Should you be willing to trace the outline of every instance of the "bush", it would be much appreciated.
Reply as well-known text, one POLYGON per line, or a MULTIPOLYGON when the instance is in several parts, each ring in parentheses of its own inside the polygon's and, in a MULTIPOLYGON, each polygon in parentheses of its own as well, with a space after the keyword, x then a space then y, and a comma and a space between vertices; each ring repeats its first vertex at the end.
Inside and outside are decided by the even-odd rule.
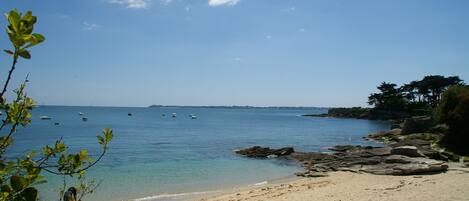
POLYGON ((435 119, 440 123, 446 123, 449 127, 449 132, 445 135, 444 140, 445 141, 455 145, 461 145, 469 143, 469 86, 451 86, 443 95, 441 101, 438 107, 435 115, 435 119))

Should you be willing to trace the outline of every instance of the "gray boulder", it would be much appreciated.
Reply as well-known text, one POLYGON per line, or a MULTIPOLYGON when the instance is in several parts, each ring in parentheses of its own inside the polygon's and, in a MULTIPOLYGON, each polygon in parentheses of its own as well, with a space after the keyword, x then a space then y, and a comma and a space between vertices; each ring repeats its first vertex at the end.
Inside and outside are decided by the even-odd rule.
POLYGON ((395 147, 391 150, 391 154, 394 155, 402 155, 412 157, 421 157, 425 156, 421 153, 419 151, 416 146, 398 146, 400 147, 395 147))
POLYGON ((269 147, 265 147, 255 146, 253 147, 236 151, 237 154, 243 155, 248 157, 257 158, 265 158, 269 157, 270 158, 274 158, 278 156, 286 156, 291 154, 294 153, 294 149, 291 147, 286 147, 278 149, 270 149, 269 147))
POLYGON ((402 155, 392 155, 385 158, 385 163, 394 163, 407 164, 412 162, 412 158, 402 155))
POLYGON ((386 158, 386 163, 373 166, 369 166, 362 169, 362 171, 373 174, 384 175, 412 175, 430 173, 446 171, 448 169, 448 165, 443 162, 431 159, 423 158, 413 158, 402 156, 393 155, 386 158))
POLYGON ((402 130, 402 134, 420 133, 429 131, 432 128, 433 122, 431 118, 432 117, 424 116, 419 116, 417 117, 412 117, 405 120, 404 123, 402 130))

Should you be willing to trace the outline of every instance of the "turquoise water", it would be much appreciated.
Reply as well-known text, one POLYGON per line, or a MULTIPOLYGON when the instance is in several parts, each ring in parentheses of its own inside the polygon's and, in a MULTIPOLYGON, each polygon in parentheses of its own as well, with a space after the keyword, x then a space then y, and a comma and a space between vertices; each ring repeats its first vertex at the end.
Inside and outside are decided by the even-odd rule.
MULTIPOLYGON (((98 191, 84 200, 127 200, 155 196, 161 200, 170 200, 178 197, 165 197, 160 195, 212 191, 224 188, 257 183, 289 176, 300 169, 297 165, 278 160, 252 160, 235 155, 233 150, 258 145, 274 147, 293 146, 299 151, 326 151, 326 147, 341 144, 369 144, 373 143, 362 140, 363 135, 389 128, 388 122, 347 119, 319 118, 306 118, 299 115, 313 113, 324 113, 326 109, 289 109, 255 108, 245 109, 169 107, 149 108, 85 107, 46 106, 37 108, 33 111, 33 123, 28 128, 20 129, 16 137, 17 142, 11 151, 19 153, 32 148, 37 149, 44 144, 51 144, 57 139, 61 138, 74 149, 88 148, 91 153, 98 153, 98 147, 95 136, 106 126, 114 130, 115 136, 108 154, 104 158, 96 167, 89 171, 90 176, 102 181, 98 191), (84 123, 78 113, 82 112, 90 119, 84 123), (40 115, 50 116, 53 120, 39 120, 40 115), (199 118, 191 119, 188 114, 196 114, 199 118), (170 117, 172 112, 177 113, 177 118, 170 117), (54 125, 55 121, 61 124, 54 125)), ((60 178, 48 176, 50 182, 40 186, 44 200, 56 200, 57 187, 60 186, 60 178)))

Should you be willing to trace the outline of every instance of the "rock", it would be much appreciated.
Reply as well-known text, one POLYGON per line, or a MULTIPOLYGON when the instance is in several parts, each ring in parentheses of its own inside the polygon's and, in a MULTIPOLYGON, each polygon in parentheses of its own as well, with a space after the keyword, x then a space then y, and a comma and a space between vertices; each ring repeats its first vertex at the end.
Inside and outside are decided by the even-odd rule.
POLYGON ((449 127, 445 124, 440 124, 433 126, 429 131, 429 132, 434 133, 446 133, 448 131, 449 127))
POLYGON ((443 162, 431 159, 421 158, 413 158, 413 159, 412 163, 402 165, 394 167, 393 170, 395 171, 393 175, 407 175, 418 174, 436 172, 446 171, 448 169, 448 165, 443 162))
POLYGON ((391 150, 391 154, 396 155, 402 155, 412 157, 421 157, 425 156, 421 153, 419 151, 416 146, 398 146, 400 147, 396 147, 391 150))
POLYGON ((327 174, 318 172, 299 172, 294 174, 297 176, 304 177, 324 177, 328 176, 327 174))
POLYGON ((385 158, 385 163, 398 163, 405 164, 410 163, 412 162, 410 157, 409 157, 402 155, 392 155, 385 158))
POLYGON ((412 117, 405 120, 404 123, 402 130, 402 134, 420 133, 429 131, 432 126, 433 122, 431 118, 432 117, 424 116, 419 116, 417 117, 412 117))
POLYGON ((376 147, 371 149, 365 150, 365 152, 370 154, 374 156, 386 156, 391 154, 391 152, 392 148, 390 147, 376 147))
POLYGON ((294 151, 293 147, 284 147, 284 148, 273 150, 274 154, 278 156, 284 156, 289 155, 294 152, 294 151))
POLYGON ((381 141, 397 141, 402 132, 402 129, 398 128, 393 129, 388 131, 383 131, 373 134, 368 135, 365 139, 369 139, 381 141))
POLYGON ((321 162, 334 160, 338 158, 339 157, 331 154, 320 153, 316 152, 307 152, 309 153, 301 152, 295 152, 290 155, 291 158, 301 162, 303 162, 311 160, 313 161, 313 165, 315 163, 321 162))
POLYGON ((411 175, 427 173, 440 172, 448 170, 448 165, 443 162, 431 159, 423 158, 413 158, 402 156, 389 156, 388 159, 390 159, 388 163, 373 166, 369 166, 362 169, 362 171, 373 174, 384 175, 411 175), (396 163, 390 163, 391 161, 396 163))
POLYGON ((270 155, 268 155, 267 158, 278 158, 278 156, 274 154, 270 155))
POLYGON ((440 152, 441 156, 447 160, 452 161, 459 161, 460 156, 451 152, 447 151, 442 151, 444 152, 440 152))
POLYGON ((379 156, 390 155, 390 152, 391 148, 387 147, 377 147, 367 146, 363 147, 359 145, 356 146, 352 145, 339 145, 328 149, 330 150, 338 152, 340 152, 335 155, 347 155, 345 154, 340 154, 343 153, 348 153, 356 155, 362 157, 368 157, 379 156))
POLYGON ((359 145, 336 145, 336 146, 329 148, 328 149, 332 151, 343 152, 347 152, 353 150, 359 149, 363 148, 359 145))
POLYGON ((401 140, 401 141, 389 144, 389 146, 393 147, 408 146, 420 147, 421 146, 430 146, 431 143, 429 141, 418 139, 403 139, 405 140, 401 140))
POLYGON ((260 158, 275 157, 282 156, 286 156, 291 154, 294 153, 294 149, 291 147, 287 147, 279 149, 270 149, 269 147, 265 147, 255 146, 253 147, 236 151, 237 154, 243 155, 249 157, 260 158))

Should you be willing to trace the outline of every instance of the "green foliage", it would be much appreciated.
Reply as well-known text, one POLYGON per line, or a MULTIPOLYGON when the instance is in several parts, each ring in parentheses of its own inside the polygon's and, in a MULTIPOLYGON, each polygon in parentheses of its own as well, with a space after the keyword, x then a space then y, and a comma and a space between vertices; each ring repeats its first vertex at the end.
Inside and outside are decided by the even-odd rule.
POLYGON ((413 81, 398 88, 396 84, 383 82, 381 85, 377 87, 380 92, 371 94, 368 99, 369 99, 368 104, 376 106, 371 112, 371 114, 387 113, 387 116, 407 116, 409 115, 414 116, 429 115, 433 113, 441 98, 442 93, 449 87, 453 85, 463 85, 462 80, 457 76, 452 76, 446 77, 439 75, 430 75, 425 77, 421 80, 413 81))
POLYGON ((10 41, 14 47, 14 51, 10 50, 4 50, 5 52, 14 56, 15 57, 19 56, 26 59, 30 59, 31 57, 28 48, 32 47, 44 41, 45 37, 41 34, 33 33, 34 25, 37 20, 36 16, 33 16, 31 11, 29 11, 24 15, 19 12, 15 9, 6 14, 5 15, 9 23, 6 29, 10 41))
POLYGON ((405 101, 404 97, 400 91, 399 88, 396 88, 397 84, 383 82, 380 86, 376 87, 380 90, 380 93, 374 93, 369 96, 369 102, 367 102, 371 105, 375 105, 375 107, 379 109, 400 111, 405 109, 405 101))
POLYGON ((24 127, 30 124, 32 116, 30 112, 34 107, 34 101, 26 95, 25 91, 26 85, 26 80, 15 91, 15 99, 8 102, 4 96, 17 62, 18 58, 31 59, 29 48, 42 43, 45 39, 41 34, 33 33, 37 18, 29 11, 23 14, 15 10, 13 10, 5 15, 9 23, 6 29, 9 39, 13 47, 13 50, 5 50, 3 51, 12 56, 13 62, 4 85, 3 90, 0 95, 0 110, 5 114, 0 125, 0 131, 5 133, 0 139, 0 201, 34 201, 38 199, 38 192, 35 186, 47 182, 42 175, 43 171, 59 176, 75 178, 79 181, 80 199, 85 195, 92 192, 96 186, 92 181, 89 185, 84 181, 86 170, 95 165, 104 156, 113 137, 113 133, 111 129, 107 128, 103 130, 102 135, 97 136, 98 141, 102 149, 101 153, 97 159, 93 160, 89 155, 87 150, 82 150, 75 153, 71 153, 68 147, 61 139, 56 141, 52 146, 47 145, 42 148, 40 152, 32 150, 23 156, 15 156, 7 155, 6 151, 13 143, 15 134, 19 126, 24 127))
POLYGON ((366 118, 369 114, 369 108, 355 107, 351 107, 353 108, 332 108, 328 109, 328 116, 342 118, 366 118))
POLYGON ((469 141, 469 86, 451 86, 443 95, 440 103, 438 106, 435 118, 438 122, 447 124, 449 127, 449 132, 445 136, 445 141, 455 144, 463 144, 467 146, 467 144, 469 141))

